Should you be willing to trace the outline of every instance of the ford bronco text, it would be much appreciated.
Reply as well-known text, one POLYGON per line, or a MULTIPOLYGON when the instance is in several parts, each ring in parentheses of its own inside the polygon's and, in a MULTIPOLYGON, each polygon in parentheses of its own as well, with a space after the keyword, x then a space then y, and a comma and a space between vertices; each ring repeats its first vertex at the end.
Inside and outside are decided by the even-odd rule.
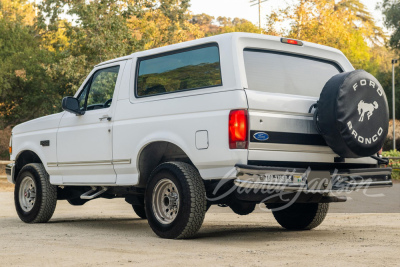
POLYGON ((10 142, 11 158, 14 162, 6 167, 8 180, 15 185, 15 200, 17 212, 21 220, 27 223, 47 222, 52 216, 58 200, 66 200, 73 205, 82 205, 95 198, 123 198, 131 205, 138 216, 147 219, 154 232, 162 238, 188 238, 194 236, 202 225, 207 209, 212 205, 230 207, 235 213, 243 215, 251 213, 258 202, 272 210, 274 216, 283 227, 296 230, 311 229, 319 225, 326 216, 329 203, 346 201, 346 197, 336 196, 335 192, 349 191, 367 187, 388 187, 392 185, 390 168, 381 167, 386 161, 377 155, 388 132, 388 106, 385 94, 379 82, 370 74, 362 70, 355 70, 343 54, 336 49, 302 41, 255 34, 230 33, 139 52, 99 64, 91 72, 73 97, 65 97, 62 102, 63 112, 29 121, 13 128, 10 142))

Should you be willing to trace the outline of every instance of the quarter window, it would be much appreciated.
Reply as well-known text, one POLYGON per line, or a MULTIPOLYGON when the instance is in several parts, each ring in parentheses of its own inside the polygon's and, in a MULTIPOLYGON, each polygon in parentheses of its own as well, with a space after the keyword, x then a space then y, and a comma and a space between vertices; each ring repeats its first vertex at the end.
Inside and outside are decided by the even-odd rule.
POLYGON ((169 54, 165 54, 160 56, 147 58, 139 59, 138 63, 137 86, 136 84, 137 96, 146 96, 169 93, 186 90, 217 86, 222 85, 219 54, 219 50, 217 45, 213 45, 205 47, 197 48, 169 54))

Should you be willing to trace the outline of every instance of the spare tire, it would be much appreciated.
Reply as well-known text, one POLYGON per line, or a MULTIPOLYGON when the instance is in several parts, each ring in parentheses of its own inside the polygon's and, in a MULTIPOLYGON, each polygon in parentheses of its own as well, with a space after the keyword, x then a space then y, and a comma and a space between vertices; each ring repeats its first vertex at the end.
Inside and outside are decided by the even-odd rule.
POLYGON ((346 158, 354 158, 370 156, 376 154, 382 147, 388 131, 389 113, 387 99, 383 89, 379 82, 370 74, 363 70, 356 70, 335 75, 326 83, 321 93, 314 116, 315 123, 318 130, 323 137, 330 148, 341 157, 346 158))

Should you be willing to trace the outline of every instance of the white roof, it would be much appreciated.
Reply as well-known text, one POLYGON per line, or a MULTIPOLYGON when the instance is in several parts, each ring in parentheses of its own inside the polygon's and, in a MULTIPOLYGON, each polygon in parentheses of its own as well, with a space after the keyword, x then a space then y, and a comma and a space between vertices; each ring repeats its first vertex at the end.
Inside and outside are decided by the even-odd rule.
MULTIPOLYGON (((250 33, 234 32, 236 33, 227 33, 198 39, 175 44, 143 51, 136 52, 130 55, 109 60, 101 63, 97 65, 97 66, 114 62, 139 57, 162 53, 180 49, 193 46, 215 42, 219 43, 229 43, 233 45, 241 40, 247 40, 251 42, 251 40, 255 40, 271 42, 275 42, 281 46, 286 46, 284 50, 289 50, 290 45, 284 44, 281 43, 281 37, 260 34, 250 33)), ((331 52, 339 54, 343 56, 342 52, 334 48, 326 46, 308 42, 303 41, 303 47, 307 47, 316 50, 322 50, 331 52)))
POLYGON ((338 65, 345 71, 350 71, 354 70, 351 64, 343 54, 343 53, 336 49, 331 47, 316 44, 303 41, 303 45, 301 46, 282 43, 280 37, 259 34, 247 33, 228 33, 199 39, 161 47, 133 53, 131 55, 107 61, 100 64, 98 66, 118 61, 130 59, 134 60, 139 57, 143 57, 172 51, 180 49, 214 42, 217 43, 220 51, 220 61, 223 84, 220 90, 229 90, 243 88, 248 88, 246 74, 244 64, 243 50, 247 48, 264 49, 264 50, 288 53, 307 56, 327 60, 334 62, 338 65))

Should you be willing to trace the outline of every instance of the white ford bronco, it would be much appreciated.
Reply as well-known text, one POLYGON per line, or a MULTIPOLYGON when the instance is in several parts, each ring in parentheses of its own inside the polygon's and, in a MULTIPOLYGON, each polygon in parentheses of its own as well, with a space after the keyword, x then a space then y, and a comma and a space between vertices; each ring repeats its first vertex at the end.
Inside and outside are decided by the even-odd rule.
POLYGON ((382 87, 373 76, 362 70, 356 71, 341 52, 333 48, 297 40, 248 33, 230 33, 139 52, 99 64, 91 72, 73 97, 65 97, 62 102, 63 112, 26 122, 13 128, 10 142, 11 160, 15 162, 6 167, 8 180, 15 185, 16 210, 21 220, 27 223, 47 222, 52 216, 58 200, 66 200, 73 205, 79 205, 96 198, 123 198, 131 205, 138 216, 147 219, 154 232, 162 238, 189 238, 196 234, 201 226, 208 208, 212 205, 228 206, 237 214, 246 215, 253 211, 258 202, 271 210, 278 222, 287 229, 311 229, 323 222, 330 202, 345 202, 345 197, 334 195, 338 191, 349 191, 364 187, 388 187, 392 185, 390 168, 384 168, 385 160, 377 155, 388 132, 388 104, 382 87))

